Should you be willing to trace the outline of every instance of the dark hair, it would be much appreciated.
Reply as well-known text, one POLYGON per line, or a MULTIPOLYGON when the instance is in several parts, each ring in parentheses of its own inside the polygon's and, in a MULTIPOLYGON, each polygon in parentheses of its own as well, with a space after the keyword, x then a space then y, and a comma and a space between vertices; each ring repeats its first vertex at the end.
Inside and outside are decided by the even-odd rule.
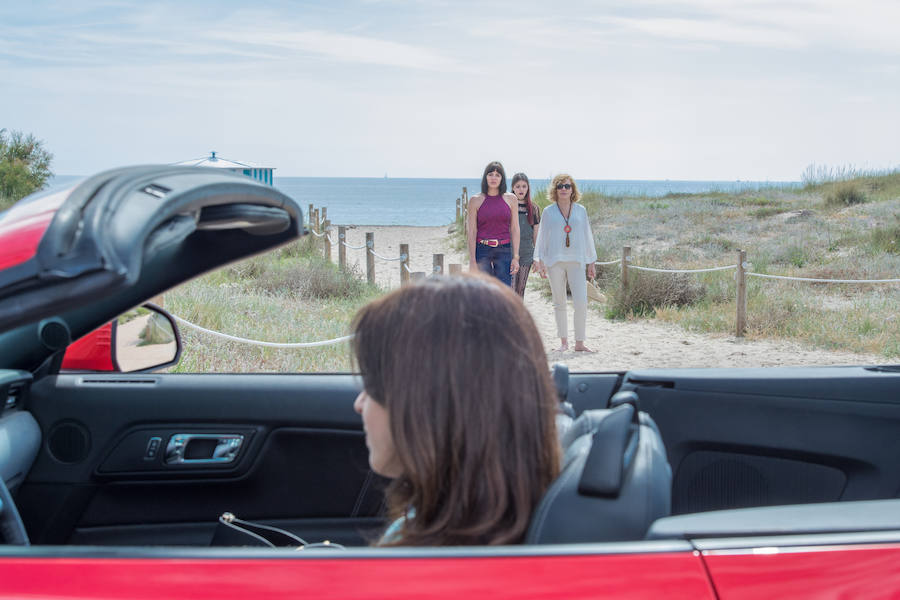
POLYGON ((387 543, 397 545, 473 545, 521 543, 534 510, 559 470, 559 445, 556 437, 555 414, 558 402, 549 373, 542 341, 529 311, 509 287, 478 273, 430 279, 401 288, 364 306, 354 319, 352 347, 368 396, 386 408, 395 450, 403 471, 385 490, 390 520, 413 514, 404 520, 397 539, 387 543))
POLYGON ((536 209, 531 199, 531 188, 529 179, 524 173, 520 172, 513 175, 511 182, 511 188, 514 188, 518 181, 524 181, 528 186, 528 190, 525 197, 527 216, 527 221, 532 227, 535 223, 535 217, 534 213, 536 209))
POLYGON ((493 161, 486 166, 483 175, 481 185, 481 193, 486 194, 488 193, 487 175, 494 171, 498 171, 501 176, 501 182, 499 188, 499 192, 501 195, 507 192, 507 187, 505 171, 502 165, 499 161, 493 161))

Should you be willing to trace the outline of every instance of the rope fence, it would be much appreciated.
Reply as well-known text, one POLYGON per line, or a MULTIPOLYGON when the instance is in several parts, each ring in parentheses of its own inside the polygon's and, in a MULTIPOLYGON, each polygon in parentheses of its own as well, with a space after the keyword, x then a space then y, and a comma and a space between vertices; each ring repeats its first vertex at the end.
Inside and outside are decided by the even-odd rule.
POLYGON ((774 275, 751 272, 745 273, 748 276, 771 279, 797 281, 809 282, 826 283, 859 284, 899 283, 900 283, 900 278, 888 279, 872 279, 868 280, 850 279, 824 279, 774 275))
POLYGON ((712 272, 736 269, 738 265, 732 265, 719 267, 695 269, 679 269, 675 270, 671 269, 664 269, 638 266, 634 265, 629 265, 627 268, 642 271, 664 273, 689 273, 712 272))
POLYGON ((746 251, 739 250, 736 264, 717 267, 694 269, 666 269, 638 266, 631 263, 631 248, 627 246, 623 248, 623 256, 620 260, 594 264, 605 265, 621 263, 621 283, 623 292, 627 292, 629 285, 629 274, 631 270, 673 274, 687 274, 735 270, 736 290, 736 318, 735 333, 736 337, 742 337, 746 329, 746 308, 747 294, 746 277, 754 277, 775 280, 820 283, 853 284, 887 284, 900 283, 900 278, 882 279, 829 279, 776 275, 754 272, 750 270, 751 264, 747 262, 746 251))
MULTIPOLYGON (((313 205, 309 205, 309 220, 308 231, 318 238, 322 239, 322 248, 325 256, 328 260, 332 260, 332 247, 338 247, 338 261, 340 268, 345 269, 347 265, 347 259, 346 250, 365 250, 367 282, 375 284, 375 258, 387 262, 400 262, 399 276, 401 286, 406 285, 409 281, 425 277, 428 271, 413 271, 409 264, 409 244, 400 243, 400 252, 398 256, 386 256, 377 252, 375 248, 374 232, 365 232, 366 240, 364 244, 354 245, 347 242, 347 228, 343 226, 337 226, 338 233, 336 242, 333 236, 334 229, 326 218, 327 208, 316 209, 313 205)), ((444 254, 434 254, 432 267, 430 273, 435 275, 444 273, 444 254)), ((461 272, 461 265, 451 263, 449 273, 461 272)))
MULTIPOLYGON (((736 264, 705 268, 685 269, 666 269, 636 265, 632 263, 630 246, 624 246, 621 258, 608 261, 595 261, 594 265, 603 266, 621 265, 621 286, 624 293, 629 288, 629 272, 633 270, 665 274, 690 274, 729 271, 733 270, 736 283, 736 317, 735 336, 742 337, 746 329, 747 277, 800 282, 850 284, 891 284, 900 283, 900 278, 876 279, 829 279, 789 276, 752 272, 745 251, 739 249, 736 264)), ((375 284, 375 258, 388 262, 400 262, 400 286, 427 276, 426 270, 413 272, 409 264, 409 245, 401 242, 399 257, 388 257, 375 252, 374 232, 366 232, 366 242, 360 246, 346 243, 346 227, 338 226, 338 241, 333 241, 331 233, 333 229, 327 218, 327 208, 316 209, 311 203, 309 209, 309 230, 316 238, 323 238, 323 250, 327 258, 331 261, 331 249, 336 245, 339 249, 339 264, 342 269, 346 269, 346 249, 357 250, 366 249, 367 279, 370 284, 375 284)), ((173 315, 178 322, 204 333, 232 341, 271 348, 309 348, 336 344, 351 339, 352 335, 314 342, 280 343, 251 340, 210 330, 173 315)), ((444 254, 434 254, 431 276, 438 276, 448 272, 452 275, 461 272, 462 266, 458 264, 449 264, 449 272, 444 269, 444 254)), ((456 213, 457 221, 465 223, 468 207, 467 189, 463 187, 463 193, 457 200, 456 213)))
POLYGON ((318 347, 335 344, 351 339, 354 335, 348 335, 328 340, 312 342, 282 343, 260 341, 229 335, 202 327, 173 314, 172 317, 181 324, 210 335, 231 341, 252 345, 265 347, 286 349, 307 348, 318 347))

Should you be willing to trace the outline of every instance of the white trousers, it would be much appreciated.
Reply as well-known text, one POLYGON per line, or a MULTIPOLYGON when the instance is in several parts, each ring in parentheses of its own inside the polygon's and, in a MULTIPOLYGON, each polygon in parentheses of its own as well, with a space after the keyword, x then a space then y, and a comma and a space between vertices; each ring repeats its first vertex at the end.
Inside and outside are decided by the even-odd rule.
POLYGON ((566 282, 571 290, 574 309, 574 320, 575 340, 584 342, 586 338, 587 293, 585 269, 584 265, 578 262, 555 262, 548 270, 558 334, 559 338, 568 338, 567 331, 567 305, 566 282))

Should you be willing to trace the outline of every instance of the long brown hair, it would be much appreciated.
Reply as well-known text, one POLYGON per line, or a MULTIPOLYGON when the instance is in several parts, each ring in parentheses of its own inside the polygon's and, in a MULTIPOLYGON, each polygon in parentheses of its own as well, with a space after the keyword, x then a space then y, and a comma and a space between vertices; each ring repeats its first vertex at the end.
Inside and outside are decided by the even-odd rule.
POLYGON ((510 188, 513 189, 518 181, 524 181, 528 187, 528 190, 525 197, 527 220, 528 224, 532 226, 535 225, 535 214, 536 208, 531 199, 531 189, 530 182, 526 174, 519 172, 512 176, 510 188))
POLYGON ((550 376, 542 341, 529 312, 510 288, 487 276, 470 274, 435 278, 399 289, 365 306, 354 319, 352 348, 368 395, 387 409, 395 449, 402 466, 402 475, 392 481, 386 492, 389 519, 413 515, 405 520, 393 545, 471 545, 519 543, 524 537, 533 511, 559 469, 559 449, 556 436, 555 413, 558 403, 550 376))

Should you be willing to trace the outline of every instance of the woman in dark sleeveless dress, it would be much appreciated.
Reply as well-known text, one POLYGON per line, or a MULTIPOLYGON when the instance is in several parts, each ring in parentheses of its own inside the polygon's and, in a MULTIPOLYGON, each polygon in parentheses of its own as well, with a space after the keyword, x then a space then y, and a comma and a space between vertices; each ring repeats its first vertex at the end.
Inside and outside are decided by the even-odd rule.
POLYGON ((470 198, 468 206, 467 230, 470 270, 479 269, 499 279, 507 285, 511 285, 511 276, 519 270, 519 230, 518 203, 515 195, 507 192, 505 172, 501 163, 495 161, 488 164, 484 171, 481 186, 481 193, 470 198))
POLYGON ((531 201, 530 184, 527 176, 523 173, 518 173, 513 176, 511 186, 518 202, 518 212, 520 235, 519 253, 520 257, 518 272, 512 278, 513 288, 519 295, 523 297, 529 274, 532 268, 534 244, 538 234, 540 218, 540 209, 531 201))

